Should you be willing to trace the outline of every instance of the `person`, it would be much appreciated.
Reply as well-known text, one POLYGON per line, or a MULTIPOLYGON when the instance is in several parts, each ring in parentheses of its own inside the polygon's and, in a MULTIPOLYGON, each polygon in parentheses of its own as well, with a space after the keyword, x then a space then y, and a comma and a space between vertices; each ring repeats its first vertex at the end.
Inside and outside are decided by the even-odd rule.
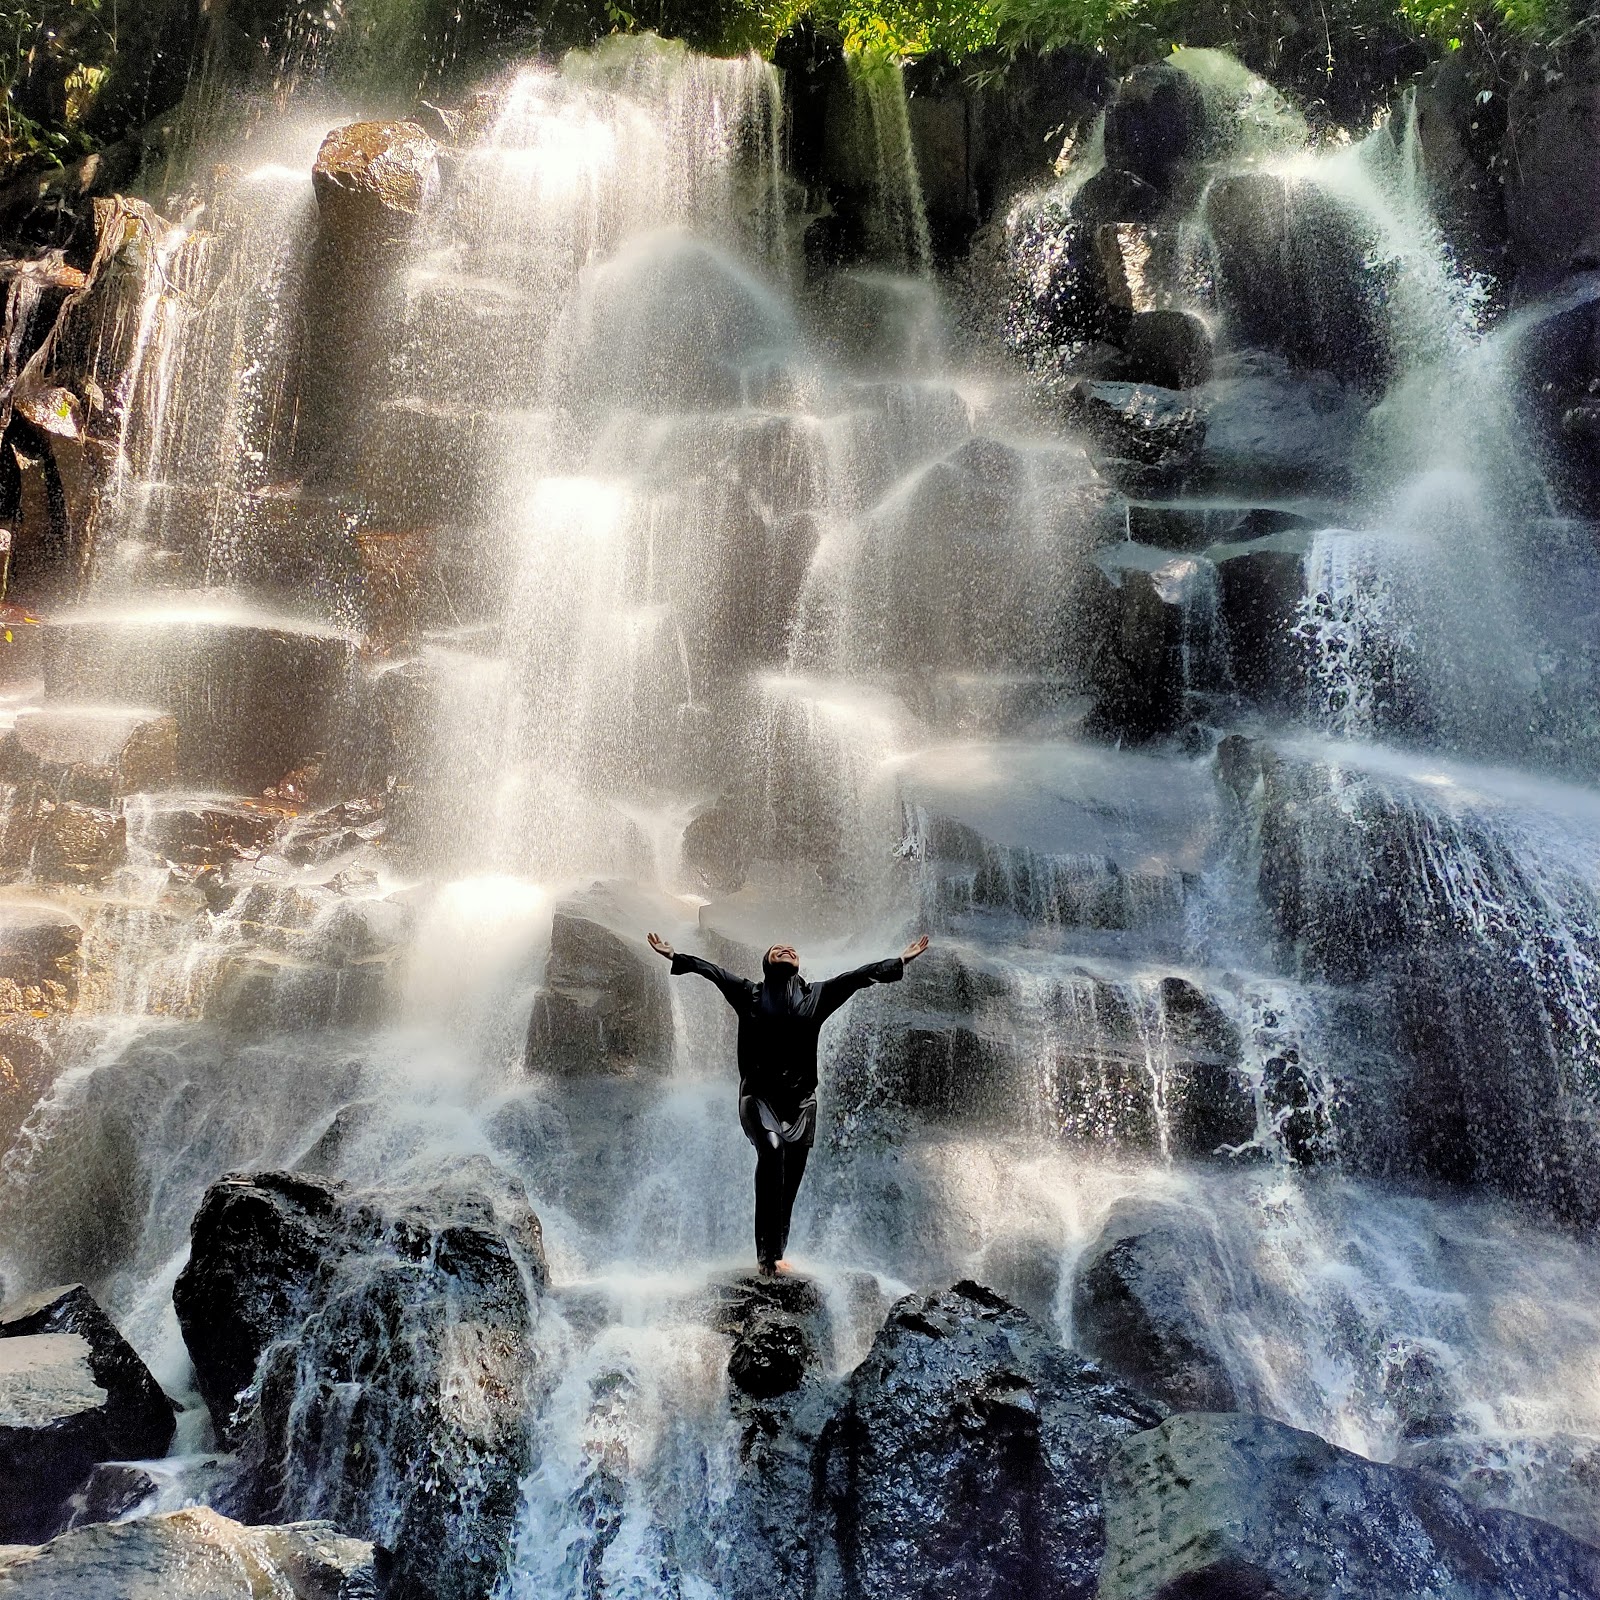
POLYGON ((659 934, 648 934, 649 945, 670 962, 673 976, 691 972, 714 983, 738 1015, 739 1116, 741 1127, 757 1152, 755 1179, 755 1239, 759 1271, 766 1277, 788 1269, 784 1259, 793 1208, 815 1134, 818 1042, 822 1026, 854 994, 871 984, 900 982, 906 965, 929 948, 927 936, 916 939, 899 955, 811 985, 801 976, 799 954, 792 944, 772 945, 764 955, 762 983, 746 980, 702 958, 677 952, 659 934))

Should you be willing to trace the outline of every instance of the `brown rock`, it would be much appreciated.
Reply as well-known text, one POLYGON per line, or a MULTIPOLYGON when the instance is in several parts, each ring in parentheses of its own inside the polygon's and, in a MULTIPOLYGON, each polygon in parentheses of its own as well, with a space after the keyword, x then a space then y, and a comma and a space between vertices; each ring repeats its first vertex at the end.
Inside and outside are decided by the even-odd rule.
POLYGON ((176 779, 178 734, 176 720, 161 713, 130 708, 68 707, 25 711, 18 716, 13 737, 0 751, 8 775, 39 777, 54 796, 104 806, 125 794, 169 788, 176 779))
MULTIPOLYGON (((41 903, 4 906, 0 911, 0 1018, 66 1011, 77 997, 80 926, 69 914, 55 907, 41 903)), ((34 1081, 41 1061, 38 1043, 20 1034, 13 1042, 8 1034, 0 1031, 0 1095, 15 1081, 19 1089, 34 1081)))
POLYGON ((356 122, 332 131, 324 140, 313 168, 313 184, 323 219, 344 247, 405 233, 436 197, 439 188, 438 145, 417 123, 401 121, 356 122))
POLYGON ((38 835, 34 847, 32 863, 36 876, 57 881, 84 883, 100 882, 126 859, 126 820, 121 814, 72 801, 42 805, 38 835))

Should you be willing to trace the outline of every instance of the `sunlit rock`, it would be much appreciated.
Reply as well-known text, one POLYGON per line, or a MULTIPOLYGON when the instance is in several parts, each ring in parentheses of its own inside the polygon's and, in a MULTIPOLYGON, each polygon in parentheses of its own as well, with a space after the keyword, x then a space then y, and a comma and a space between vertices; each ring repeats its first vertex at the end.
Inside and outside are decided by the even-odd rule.
POLYGON ((428 1188, 363 1190, 303 1174, 273 1173, 230 1177, 213 1186, 195 1219, 189 1260, 173 1294, 200 1388, 221 1433, 241 1449, 241 1475, 232 1500, 263 1521, 292 1517, 315 1507, 358 1534, 383 1535, 397 1555, 393 1594, 460 1600, 487 1595, 504 1560, 526 1461, 525 1407, 537 1364, 530 1341, 546 1270, 539 1222, 522 1193, 485 1163, 465 1163, 453 1179, 428 1188))
POLYGON ((331 131, 320 148, 311 174, 320 210, 331 233, 346 249, 406 233, 435 200, 439 188, 438 147, 417 123, 369 121, 353 123, 331 131))
POLYGON ((383 1591, 384 1557, 369 1543, 342 1535, 332 1522, 307 1522, 268 1527, 246 1527, 203 1506, 115 1523, 100 1523, 66 1532, 40 1548, 0 1551, 0 1596, 13 1600, 81 1600, 90 1595, 116 1595, 121 1600, 259 1600, 264 1592, 290 1600, 376 1600, 383 1591))
MULTIPOLYGON (((25 1016, 70 1010, 77 997, 80 975, 81 924, 68 910, 43 902, 0 902, 0 1016, 25 1016)), ((36 1050, 20 1044, 24 1057, 30 1061, 36 1050)))
POLYGON ((1071 422, 1082 428, 1106 456, 1151 466, 1180 467, 1188 463, 1200 449, 1207 437, 1208 415, 1190 396, 1150 385, 1082 380, 1072 386, 1066 397, 1066 415, 1071 422))
POLYGON ((1106 1554, 1099 1600, 1139 1600, 1222 1587, 1298 1600, 1399 1600, 1432 1590, 1474 1600, 1499 1600, 1509 1594, 1540 1600, 1590 1593, 1600 1586, 1600 1551, 1548 1524, 1506 1512, 1476 1510, 1446 1486, 1421 1474, 1376 1464, 1265 1417, 1180 1414, 1114 1451, 1105 1488, 1106 1554))
POLYGON ((126 817, 120 813, 67 800, 54 804, 45 801, 40 808, 31 859, 33 873, 43 880, 89 884, 102 881, 126 860, 126 817))
POLYGON ((843 1585, 887 1600, 939 1592, 990 1600, 1009 1595, 1049 1593, 1076 1600, 1093 1596, 1103 1543, 1099 1482, 1117 1441, 1158 1422, 1161 1412, 1069 1353, 1030 1319, 978 1284, 962 1283, 940 1294, 907 1297, 894 1308, 865 1362, 848 1377, 843 1398, 822 1440, 818 1470, 843 1585))
POLYGON ((1071 1298, 1075 1345, 1141 1391, 1180 1411, 1222 1411, 1238 1409, 1243 1402, 1225 1360, 1213 1324, 1213 1311, 1204 1298, 1209 1284, 1227 1282, 1228 1275, 1204 1217, 1154 1201, 1117 1202, 1102 1230, 1076 1266, 1071 1298))
POLYGON ((0 1308, 0 1537, 28 1541, 47 1538, 66 1522, 68 1498, 98 1462, 117 1457, 159 1456, 165 1452, 174 1430, 174 1409, 144 1365, 81 1284, 42 1291, 0 1308))

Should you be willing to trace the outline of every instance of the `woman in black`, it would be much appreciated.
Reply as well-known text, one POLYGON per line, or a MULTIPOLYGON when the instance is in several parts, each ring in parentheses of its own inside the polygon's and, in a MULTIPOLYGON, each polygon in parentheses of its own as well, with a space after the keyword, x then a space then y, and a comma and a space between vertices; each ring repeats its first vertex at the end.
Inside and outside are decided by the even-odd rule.
POLYGON ((765 953, 761 984, 744 979, 700 958, 675 952, 668 942, 651 932, 649 945, 672 963, 672 974, 696 973, 717 985, 739 1018, 737 1052, 740 1080, 740 1125, 758 1153, 755 1180, 755 1232, 759 1269, 764 1276, 782 1271, 792 1209, 815 1134, 818 1041, 823 1024, 857 991, 872 984, 900 981, 906 965, 929 947, 925 936, 911 943, 900 956, 862 967, 813 985, 800 976, 798 953, 792 945, 775 945, 765 953))

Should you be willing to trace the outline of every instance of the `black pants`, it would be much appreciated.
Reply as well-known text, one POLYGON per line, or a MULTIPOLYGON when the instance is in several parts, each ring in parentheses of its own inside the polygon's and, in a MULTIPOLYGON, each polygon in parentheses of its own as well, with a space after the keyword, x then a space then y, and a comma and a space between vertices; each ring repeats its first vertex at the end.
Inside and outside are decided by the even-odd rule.
POLYGON ((787 1244, 793 1207, 805 1170, 814 1132, 814 1112, 807 1120, 803 1136, 792 1141, 773 1136, 763 1125, 757 1099, 747 1096, 739 1100, 740 1125, 758 1153, 755 1175, 755 1239, 758 1262, 768 1267, 783 1258, 787 1244))

